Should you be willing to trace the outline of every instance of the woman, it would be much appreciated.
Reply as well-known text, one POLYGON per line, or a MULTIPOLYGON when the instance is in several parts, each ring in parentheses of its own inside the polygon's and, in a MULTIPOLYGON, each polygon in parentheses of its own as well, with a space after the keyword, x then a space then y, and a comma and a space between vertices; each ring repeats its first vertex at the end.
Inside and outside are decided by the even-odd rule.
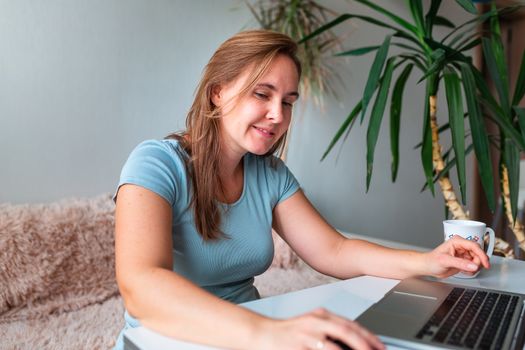
MULTIPOLYGON (((301 67, 296 57, 296 45, 288 36, 268 31, 247 31, 235 35, 220 46, 206 67, 187 118, 187 130, 161 141, 145 141, 134 150, 123 168, 116 197, 116 268, 118 285, 126 306, 126 328, 142 324, 160 333, 184 340, 233 349, 339 349, 330 339, 337 339, 356 349, 384 348, 377 338, 358 324, 321 309, 288 320, 275 320, 255 313, 234 304, 259 298, 252 278, 268 269, 273 257, 272 226, 298 255, 317 271, 342 279, 365 274, 400 279, 414 275, 449 276, 460 271, 475 272, 482 266, 489 268, 488 259, 478 245, 464 240, 451 240, 428 253, 388 249, 363 241, 346 239, 325 222, 305 197, 293 175, 274 154, 282 148, 296 100, 301 67)), ((122 348, 122 334, 117 343, 117 348, 122 348)))

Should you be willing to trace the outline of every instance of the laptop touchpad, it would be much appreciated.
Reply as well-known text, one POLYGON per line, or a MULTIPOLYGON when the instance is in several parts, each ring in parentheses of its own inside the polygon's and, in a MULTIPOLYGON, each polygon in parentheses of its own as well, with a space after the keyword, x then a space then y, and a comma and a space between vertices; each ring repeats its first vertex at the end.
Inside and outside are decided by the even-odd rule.
POLYGON ((380 307, 381 311, 396 314, 401 314, 405 316, 420 317, 428 315, 435 309, 437 301, 437 297, 401 292, 395 291, 384 298, 380 303, 380 307))

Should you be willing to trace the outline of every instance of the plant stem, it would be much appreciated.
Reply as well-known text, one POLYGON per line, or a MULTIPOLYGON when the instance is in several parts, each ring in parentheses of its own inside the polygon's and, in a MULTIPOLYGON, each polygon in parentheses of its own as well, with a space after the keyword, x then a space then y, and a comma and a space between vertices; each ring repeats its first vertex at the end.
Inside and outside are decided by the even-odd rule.
POLYGON ((441 152, 442 148, 439 142, 439 136, 437 120, 437 95, 434 94, 429 97, 430 119, 432 134, 432 144, 433 164, 436 174, 439 178, 438 182, 439 182, 446 206, 448 207, 454 219, 468 219, 469 217, 457 199, 453 186, 447 173, 440 177, 440 175, 445 167, 445 164, 441 152))
POLYGON ((524 228, 521 222, 518 217, 514 222, 511 209, 510 196, 509 182, 508 171, 505 165, 502 164, 501 166, 502 180, 501 178, 502 186, 502 195, 509 228, 511 229, 515 236, 518 242, 521 249, 525 252, 525 237, 524 228))

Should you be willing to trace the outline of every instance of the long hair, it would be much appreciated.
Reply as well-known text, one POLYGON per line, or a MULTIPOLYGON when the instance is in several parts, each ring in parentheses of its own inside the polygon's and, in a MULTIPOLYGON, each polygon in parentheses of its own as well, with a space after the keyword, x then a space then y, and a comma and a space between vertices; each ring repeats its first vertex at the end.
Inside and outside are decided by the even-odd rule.
MULTIPOLYGON (((221 148, 219 119, 221 115, 221 109, 212 103, 212 92, 214 87, 234 81, 249 67, 253 67, 246 81, 239 94, 240 98, 252 89, 269 68, 274 58, 278 55, 285 55, 292 59, 296 66, 299 76, 301 72, 301 66, 296 54, 298 45, 289 37, 280 33, 264 30, 252 30, 238 33, 223 43, 213 55, 205 68, 200 82, 196 90, 194 101, 187 115, 186 122, 186 131, 169 135, 168 138, 176 138, 190 157, 186 160, 186 170, 190 176, 193 195, 191 202, 196 228, 204 240, 216 239, 224 236, 220 229, 221 215, 217 200, 217 194, 224 191, 219 175, 220 153, 221 148)), ((264 156, 268 156, 281 153, 286 139, 286 132, 264 156)))

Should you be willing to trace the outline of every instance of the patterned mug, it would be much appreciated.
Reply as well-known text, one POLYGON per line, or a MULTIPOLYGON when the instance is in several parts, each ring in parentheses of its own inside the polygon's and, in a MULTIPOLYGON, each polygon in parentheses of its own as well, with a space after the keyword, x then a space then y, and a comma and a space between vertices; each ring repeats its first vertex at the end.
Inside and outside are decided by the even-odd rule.
MULTIPOLYGON (((443 220, 444 230, 444 240, 446 241, 457 235, 465 239, 475 242, 484 250, 484 241, 485 235, 489 234, 489 242, 486 251, 486 253, 490 259, 494 250, 495 238, 495 232, 489 227, 487 227, 485 223, 471 220, 443 220)), ((470 275, 461 272, 453 276, 459 278, 474 278, 479 274, 479 270, 476 274, 470 275)))

